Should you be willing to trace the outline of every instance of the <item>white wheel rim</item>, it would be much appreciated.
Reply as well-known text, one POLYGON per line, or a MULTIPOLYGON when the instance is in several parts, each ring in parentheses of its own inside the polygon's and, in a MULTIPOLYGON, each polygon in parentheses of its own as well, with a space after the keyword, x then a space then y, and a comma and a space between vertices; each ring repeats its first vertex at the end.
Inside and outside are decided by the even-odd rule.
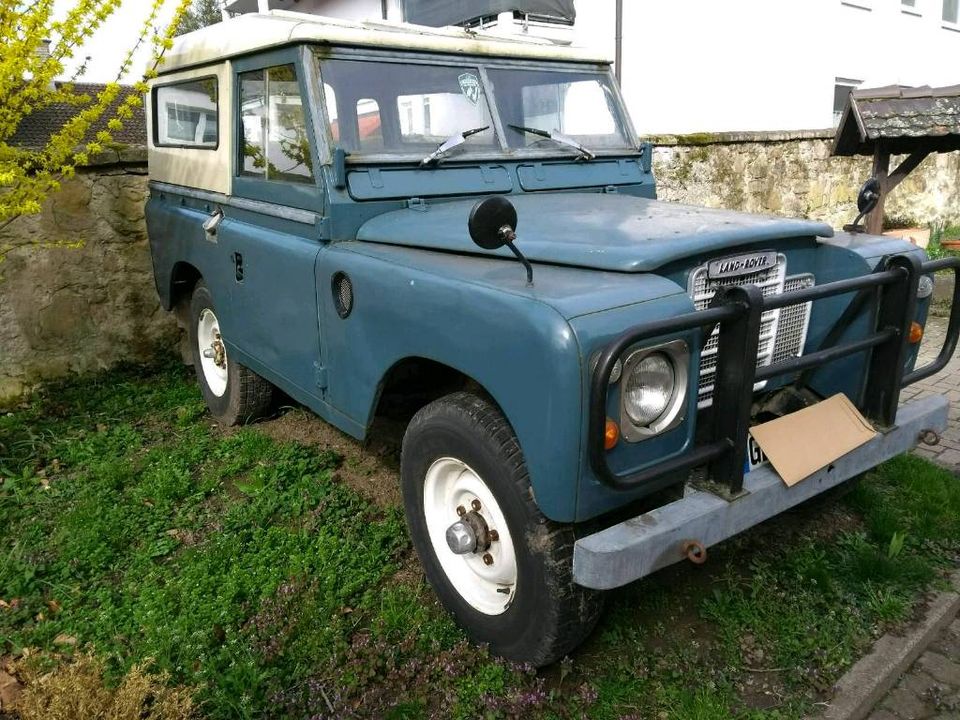
POLYGON ((504 516, 493 494, 477 473, 463 462, 454 458, 445 457, 435 461, 427 471, 424 484, 424 514, 430 541, 436 556, 447 578, 463 599, 478 611, 488 615, 500 615, 509 608, 513 600, 517 583, 517 564, 513 542, 504 516), (451 550, 446 540, 446 530, 459 519, 457 507, 477 512, 486 523, 489 531, 495 531, 498 537, 485 551, 458 555, 451 550), (475 510, 474 501, 479 501, 481 509, 475 510), (488 554, 490 562, 486 562, 484 556, 488 554))
POLYGON ((207 386, 215 396, 220 397, 226 392, 228 373, 227 355, 220 331, 219 323, 215 314, 211 309, 205 308, 199 315, 197 336, 202 370, 207 386))

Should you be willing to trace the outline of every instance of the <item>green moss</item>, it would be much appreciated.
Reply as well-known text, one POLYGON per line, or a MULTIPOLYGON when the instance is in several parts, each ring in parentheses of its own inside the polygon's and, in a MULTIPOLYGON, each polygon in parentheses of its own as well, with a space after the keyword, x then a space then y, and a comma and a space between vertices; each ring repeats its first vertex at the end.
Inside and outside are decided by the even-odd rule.
POLYGON ((700 132, 682 135, 677 136, 677 142, 681 145, 705 145, 716 144, 722 142, 720 135, 713 133, 700 132))

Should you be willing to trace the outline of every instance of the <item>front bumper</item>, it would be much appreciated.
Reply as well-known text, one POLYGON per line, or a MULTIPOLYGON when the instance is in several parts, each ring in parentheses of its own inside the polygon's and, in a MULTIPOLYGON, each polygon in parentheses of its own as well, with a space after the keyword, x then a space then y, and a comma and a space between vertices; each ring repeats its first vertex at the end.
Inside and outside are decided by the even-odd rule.
POLYGON ((924 430, 943 431, 947 425, 949 403, 944 397, 934 396, 903 404, 899 409, 895 426, 794 486, 788 488, 770 465, 755 469, 744 477, 743 494, 731 501, 709 492, 688 488, 685 496, 681 499, 578 540, 575 544, 573 562, 574 581, 583 586, 596 589, 610 589, 624 585, 686 558, 688 544, 693 540, 706 548, 762 522, 914 447, 924 430))

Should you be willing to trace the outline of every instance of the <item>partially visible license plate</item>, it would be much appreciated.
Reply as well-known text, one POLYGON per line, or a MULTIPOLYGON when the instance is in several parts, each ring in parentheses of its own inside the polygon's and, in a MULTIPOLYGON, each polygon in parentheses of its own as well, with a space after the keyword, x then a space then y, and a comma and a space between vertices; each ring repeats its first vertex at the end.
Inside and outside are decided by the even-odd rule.
POLYGON ((747 456, 745 462, 744 472, 748 473, 753 470, 768 464, 769 460, 752 436, 748 434, 747 443, 747 456))

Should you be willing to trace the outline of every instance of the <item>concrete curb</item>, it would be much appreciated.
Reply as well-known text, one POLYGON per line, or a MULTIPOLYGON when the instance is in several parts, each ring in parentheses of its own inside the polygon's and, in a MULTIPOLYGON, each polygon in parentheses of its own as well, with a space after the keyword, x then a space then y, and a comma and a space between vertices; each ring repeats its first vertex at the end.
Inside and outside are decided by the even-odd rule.
POLYGON ((951 577, 952 590, 937 594, 931 603, 926 616, 903 636, 884 635, 875 644, 871 652, 859 661, 840 679, 835 688, 835 695, 824 713, 817 716, 818 720, 863 720, 897 682, 901 676, 960 612, 960 572, 955 572, 951 577))

